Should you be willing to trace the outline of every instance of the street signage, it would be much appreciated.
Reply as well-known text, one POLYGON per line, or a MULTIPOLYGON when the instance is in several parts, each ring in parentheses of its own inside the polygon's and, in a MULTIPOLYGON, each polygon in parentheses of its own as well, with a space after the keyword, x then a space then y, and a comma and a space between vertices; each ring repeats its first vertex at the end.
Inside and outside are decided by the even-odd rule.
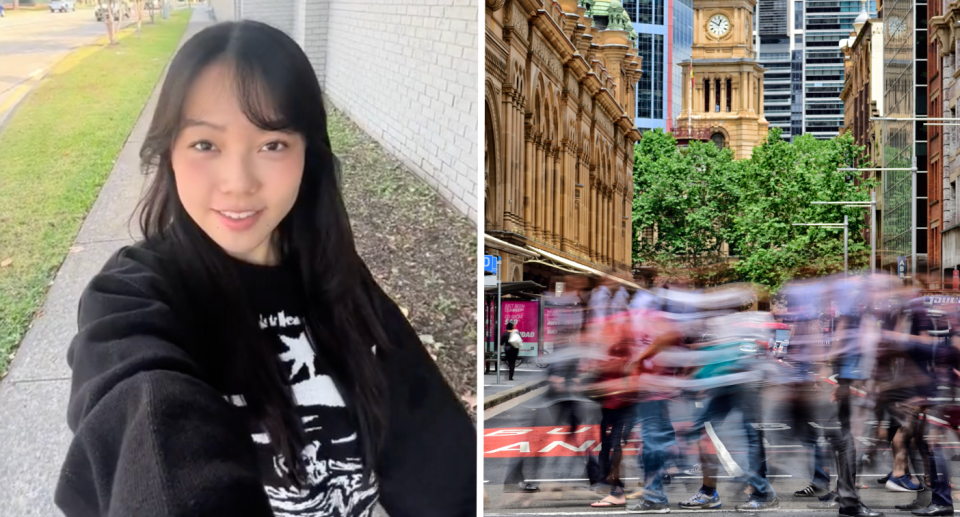
POLYGON ((483 269, 485 273, 497 274, 497 256, 485 255, 483 269))
POLYGON ((560 297, 562 294, 564 289, 565 283, 563 282, 556 282, 555 291, 555 297, 560 297))
POLYGON ((904 279, 906 277, 907 265, 907 257, 903 256, 897 256, 897 267, 898 275, 900 279, 904 279))

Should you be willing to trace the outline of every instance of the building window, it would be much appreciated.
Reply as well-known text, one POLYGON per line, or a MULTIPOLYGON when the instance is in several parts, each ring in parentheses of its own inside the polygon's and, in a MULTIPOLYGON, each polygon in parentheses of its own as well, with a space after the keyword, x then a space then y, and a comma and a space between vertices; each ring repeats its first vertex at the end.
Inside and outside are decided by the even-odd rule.
POLYGON ((653 119, 663 119, 664 82, 663 78, 664 70, 663 56, 664 56, 664 35, 654 35, 654 45, 653 58, 654 72, 652 92, 653 102, 653 119))
POLYGON ((637 118, 658 119, 664 119, 664 66, 663 62, 664 54, 664 44, 663 35, 643 34, 638 34, 638 54, 642 59, 642 75, 637 84, 637 118))
MULTIPOLYGON (((663 0, 635 0, 637 13, 636 20, 637 23, 646 24, 664 25, 663 12, 664 4, 663 0)), ((632 14, 629 8, 627 12, 632 14)), ((623 3, 625 9, 627 4, 623 3)), ((632 4, 633 2, 628 2, 632 4)))
POLYGON ((711 112, 710 101, 710 80, 705 78, 704 83, 704 103, 705 101, 704 110, 706 112, 711 112))
POLYGON ((718 133, 714 133, 711 137, 711 141, 715 144, 717 148, 722 150, 723 148, 723 138, 722 134, 718 133))
POLYGON ((803 1, 795 1, 795 29, 798 30, 803 29, 803 1))
POLYGON ((957 182, 955 181, 950 183, 950 192, 951 198, 954 203, 954 209, 953 214, 951 214, 950 222, 954 224, 958 221, 958 215, 960 215, 960 200, 957 195, 957 182))
POLYGON ((716 112, 720 112, 721 104, 722 100, 720 97, 721 91, 721 84, 720 79, 715 79, 714 83, 716 102, 714 110, 716 112))

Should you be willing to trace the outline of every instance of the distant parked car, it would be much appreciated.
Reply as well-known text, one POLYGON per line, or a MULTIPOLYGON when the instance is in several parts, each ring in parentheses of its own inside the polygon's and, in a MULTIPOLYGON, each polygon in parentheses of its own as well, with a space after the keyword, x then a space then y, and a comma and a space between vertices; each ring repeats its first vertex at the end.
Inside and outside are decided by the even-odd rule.
POLYGON ((73 0, 51 0, 49 7, 51 13, 60 12, 64 12, 75 11, 75 5, 73 0))

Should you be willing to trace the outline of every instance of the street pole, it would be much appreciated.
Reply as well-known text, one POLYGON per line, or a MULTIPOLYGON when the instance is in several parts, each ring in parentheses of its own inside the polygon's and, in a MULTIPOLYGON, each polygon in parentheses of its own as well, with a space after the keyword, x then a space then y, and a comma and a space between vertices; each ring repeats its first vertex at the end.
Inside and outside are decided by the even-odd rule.
POLYGON ((848 274, 848 215, 844 214, 844 277, 847 278, 848 274))
POLYGON ((870 241, 871 249, 871 274, 876 274, 876 195, 875 191, 871 191, 871 212, 870 216, 871 226, 870 230, 871 242, 870 241))
POLYGON ((917 281, 917 245, 916 241, 917 205, 916 199, 917 191, 917 171, 916 158, 914 155, 911 170, 911 226, 910 230, 911 234, 911 270, 912 280, 915 284, 917 281))
POLYGON ((501 381, 501 315, 502 311, 501 300, 501 259, 498 255, 497 260, 497 305, 496 309, 497 313, 496 322, 496 345, 497 349, 496 358, 497 384, 499 385, 501 381))

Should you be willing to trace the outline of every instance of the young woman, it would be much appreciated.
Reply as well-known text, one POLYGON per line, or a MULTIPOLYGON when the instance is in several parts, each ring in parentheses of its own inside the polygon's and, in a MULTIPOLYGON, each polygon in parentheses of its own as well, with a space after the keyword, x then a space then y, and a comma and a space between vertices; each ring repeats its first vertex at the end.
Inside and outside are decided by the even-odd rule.
POLYGON ((117 252, 90 283, 79 302, 78 331, 67 354, 74 375, 67 419, 74 434, 56 491, 56 502, 67 516, 370 516, 378 500, 390 516, 476 515, 476 433, 472 423, 394 302, 379 288, 356 251, 339 187, 338 164, 330 148, 320 87, 308 59, 292 39, 265 24, 245 21, 212 25, 187 41, 171 63, 141 155, 144 168, 156 174, 140 212, 144 240, 117 252))

